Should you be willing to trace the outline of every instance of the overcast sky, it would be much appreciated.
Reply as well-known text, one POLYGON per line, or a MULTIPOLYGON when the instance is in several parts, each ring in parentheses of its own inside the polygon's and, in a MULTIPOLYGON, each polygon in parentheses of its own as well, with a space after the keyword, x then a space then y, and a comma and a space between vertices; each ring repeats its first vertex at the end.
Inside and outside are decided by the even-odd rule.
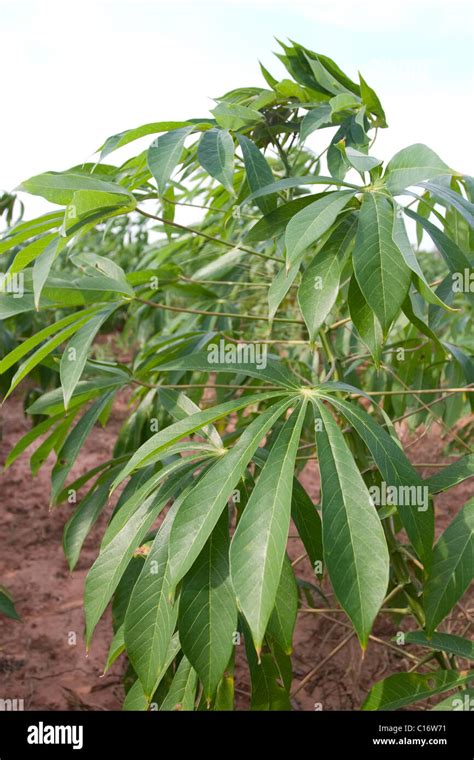
POLYGON ((27 177, 46 170, 61 170, 89 158, 101 142, 111 134, 151 121, 205 116, 213 105, 211 99, 236 86, 265 85, 258 69, 259 59, 274 73, 283 75, 283 68, 271 53, 279 49, 273 37, 292 38, 312 49, 330 56, 354 79, 358 68, 383 101, 390 129, 381 131, 373 153, 384 160, 409 143, 424 142, 436 151, 453 168, 474 175, 474 156, 472 151, 473 97, 473 3, 469 0, 415 0, 391 2, 380 0, 310 0, 220 0, 216 2, 131 2, 47 2, 0 2, 2 109, 0 144, 0 189, 10 190, 27 177))

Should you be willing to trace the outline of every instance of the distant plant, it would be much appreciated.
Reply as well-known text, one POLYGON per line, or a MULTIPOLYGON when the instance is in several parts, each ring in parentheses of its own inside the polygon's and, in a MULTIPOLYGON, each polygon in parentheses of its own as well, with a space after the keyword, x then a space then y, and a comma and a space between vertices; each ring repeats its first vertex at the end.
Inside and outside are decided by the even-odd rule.
POLYGON ((64 530, 64 552, 73 570, 84 542, 111 495, 124 484, 85 586, 86 645, 111 601, 114 631, 107 667, 126 651, 132 682, 124 709, 233 710, 235 651, 243 641, 251 676, 251 710, 290 710, 292 638, 299 606, 308 605, 325 577, 365 651, 378 613, 406 618, 415 629, 396 643, 427 649, 412 673, 395 673, 372 686, 362 709, 394 709, 455 689, 459 701, 472 678, 465 665, 474 655, 470 640, 438 630, 472 581, 473 498, 462 508, 434 546, 435 496, 474 475, 474 455, 467 439, 454 429, 472 408, 474 375, 471 334, 473 290, 472 259, 473 179, 451 169, 430 148, 418 143, 401 150, 386 164, 369 153, 379 129, 388 127, 380 99, 360 74, 355 83, 329 58, 292 43, 278 56, 292 78, 278 80, 262 67, 267 86, 236 89, 219 98, 210 118, 148 124, 109 137, 101 147, 99 162, 31 177, 20 188, 60 207, 38 218, 16 224, 0 241, 0 252, 9 257, 0 304, 3 332, 16 342, 0 362, 0 374, 9 374, 5 397, 38 368, 48 369, 50 388, 27 407, 37 422, 8 455, 6 467, 43 436, 31 459, 33 473, 55 451, 50 504, 78 503, 64 530), (440 423, 464 456, 424 480, 403 452, 396 422, 440 423), (128 389, 133 407, 120 432, 112 457, 70 482, 70 472, 95 424, 106 425, 117 391, 128 389), (119 324, 133 357, 129 362, 89 358, 98 331, 112 332, 119 324), (291 519, 316 576, 312 585, 298 579, 286 552, 291 519), (316 456, 321 478, 321 504, 316 506, 296 476, 316 456), (119 166, 104 162, 118 149, 148 135, 158 135, 148 148, 119 166), (431 240, 437 251, 428 263, 433 282, 422 267, 428 254, 418 257, 407 220, 419 242, 431 240), (22 297, 8 284, 20 273, 24 281, 22 297), (317 155, 309 146, 326 135, 329 144, 317 155), (34 330, 23 321, 38 314, 44 321, 34 330))

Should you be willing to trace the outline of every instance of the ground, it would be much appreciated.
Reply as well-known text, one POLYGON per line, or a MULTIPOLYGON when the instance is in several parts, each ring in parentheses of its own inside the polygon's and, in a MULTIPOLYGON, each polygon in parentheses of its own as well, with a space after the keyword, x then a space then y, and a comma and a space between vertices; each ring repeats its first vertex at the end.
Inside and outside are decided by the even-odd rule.
MULTIPOLYGON (((25 709, 68 710, 92 709, 107 710, 120 709, 123 701, 122 673, 125 667, 122 656, 104 677, 103 669, 111 636, 110 618, 107 613, 97 627, 90 652, 86 657, 83 635, 82 595, 86 573, 96 556, 99 541, 106 523, 105 514, 88 538, 74 574, 69 572, 61 546, 63 526, 74 508, 71 504, 52 511, 48 508, 52 456, 34 479, 29 470, 28 455, 23 455, 2 477, 0 531, 0 580, 13 594, 22 622, 16 622, 0 617, 0 698, 23 699, 25 709)), ((371 685, 388 674, 413 668, 414 660, 391 641, 399 627, 393 617, 380 616, 373 631, 373 636, 364 658, 344 614, 318 613, 299 613, 294 643, 293 665, 294 673, 292 705, 298 710, 358 709, 371 685)), ((127 415, 127 399, 119 396, 107 429, 97 428, 87 441, 72 473, 75 477, 109 456, 121 423, 127 415)), ((0 462, 30 425, 23 415, 20 397, 14 397, 3 407, 3 438, 0 444, 0 462)), ((435 426, 417 442, 412 439, 407 452, 414 463, 447 461, 440 429, 435 426)), ((472 480, 436 498, 437 532, 445 528, 457 511, 473 494, 472 480)), ((444 626, 445 630, 469 636, 473 597, 466 595, 444 626)), ((249 684, 246 669, 239 665, 236 680, 238 709, 247 709, 249 684)), ((315 466, 310 464, 301 475, 302 481, 315 500, 319 494, 319 482, 315 466)), ((299 539, 291 537, 289 553, 294 562, 303 552, 299 539)), ((303 560, 297 566, 299 576, 313 581, 311 568, 303 560)), ((410 646, 411 657, 424 653, 410 646)), ((433 469, 420 469, 426 477, 433 469)))

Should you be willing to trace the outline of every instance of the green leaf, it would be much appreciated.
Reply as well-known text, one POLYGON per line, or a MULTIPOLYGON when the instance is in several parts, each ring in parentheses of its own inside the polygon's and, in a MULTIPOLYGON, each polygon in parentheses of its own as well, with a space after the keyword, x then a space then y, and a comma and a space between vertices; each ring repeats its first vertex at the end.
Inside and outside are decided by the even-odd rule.
POLYGON ((58 451, 58 456, 51 475, 51 505, 57 504, 57 498, 63 488, 67 477, 77 458, 80 451, 92 429, 104 410, 111 401, 115 394, 115 390, 112 390, 97 399, 81 418, 69 434, 64 443, 58 451))
POLYGON ((404 634, 405 643, 414 644, 428 648, 434 651, 443 651, 462 658, 474 660, 474 642, 456 635, 444 633, 434 633, 429 638, 424 631, 412 631, 404 634))
POLYGON ((114 151, 142 137, 156 133, 173 131, 177 129, 189 126, 189 122, 183 121, 170 121, 168 122, 156 122, 150 123, 110 136, 99 149, 101 161, 108 155, 114 151))
POLYGON ((278 207, 260 219, 250 230, 246 236, 246 242, 251 243, 263 241, 267 241, 269 238, 276 237, 283 233, 287 224, 294 215, 314 201, 319 196, 306 195, 288 202, 278 207))
MULTIPOLYGON (((293 521, 312 565, 314 569, 316 562, 323 562, 322 526, 320 517, 318 512, 310 497, 299 481, 295 478, 293 484, 292 502, 291 511, 293 521)), ((321 577, 323 573, 317 572, 317 576, 321 577)))
MULTIPOLYGON (((237 134, 237 139, 242 151, 247 179, 250 189, 254 193, 265 187, 272 184, 274 180, 272 172, 266 160, 253 141, 241 134, 237 134)), ((265 196, 256 200, 258 206, 263 213, 267 214, 273 211, 276 207, 276 198, 265 196)))
POLYGON ((109 669, 112 665, 125 650, 124 635, 124 627, 122 623, 115 633, 109 648, 106 663, 104 670, 104 675, 109 669))
POLYGON ((256 402, 262 402, 283 395, 279 392, 267 392, 248 396, 230 401, 192 415, 171 425, 148 439, 134 454, 112 485, 111 491, 115 490, 117 486, 137 468, 145 466, 149 460, 153 459, 159 452, 164 450, 182 438, 191 434, 222 418, 256 402))
POLYGON ((402 707, 428 698, 454 688, 468 682, 473 678, 473 674, 462 676, 454 671, 440 671, 427 674, 403 673, 392 675, 374 685, 368 695, 362 706, 362 710, 372 711, 379 710, 396 710, 402 707))
MULTIPOLYGON (((359 405, 347 402, 333 396, 325 396, 326 400, 342 413, 349 423, 353 427, 369 449, 376 464, 388 486, 394 486, 400 489, 417 489, 423 486, 423 481, 411 464, 402 450, 389 434, 359 405)), ((425 563, 429 564, 431 558, 434 533, 434 515, 431 507, 425 508, 425 504, 418 505, 421 509, 411 503, 403 506, 398 504, 397 510, 409 537, 417 553, 425 563)))
POLYGON ((467 589, 473 578, 474 573, 472 544, 474 531, 474 498, 466 503, 440 537, 434 547, 430 573, 424 589, 424 605, 426 616, 426 633, 431 635, 440 622, 446 617, 467 589))
POLYGON ((392 323, 399 313, 408 291, 411 279, 411 274, 398 248, 392 240, 393 220, 393 208, 388 198, 376 193, 365 193, 362 202, 353 255, 354 272, 360 289, 366 301, 376 314, 385 335, 387 334, 392 323))
POLYGON ((455 242, 448 237, 444 232, 426 219, 410 209, 404 208, 405 214, 419 223, 426 231, 434 242, 436 247, 448 266, 449 270, 453 273, 459 272, 463 273, 465 269, 469 270, 471 266, 469 260, 455 242))
POLYGON ((140 680, 146 696, 151 699, 166 663, 167 654, 175 626, 178 611, 170 595, 171 589, 169 581, 169 535, 174 518, 184 495, 182 494, 173 504, 156 535, 138 579, 132 591, 125 618, 125 642, 129 659, 140 680))
POLYGON ((366 154, 349 146, 345 148, 345 153, 346 157, 353 168, 360 172, 365 172, 370 171, 381 164, 382 164, 382 160, 366 154))
POLYGON ((368 304, 363 295, 360 289, 354 273, 350 280, 348 294, 348 305, 351 318, 354 325, 362 341, 366 346, 374 360, 376 366, 380 366, 383 339, 382 330, 374 312, 368 304))
POLYGON ((330 126, 332 125, 331 117, 332 113, 330 104, 322 104, 309 110, 302 120, 300 128, 300 140, 303 141, 313 132, 318 129, 330 126))
POLYGON ((425 277, 410 243, 403 218, 400 215, 399 210, 396 210, 393 219, 393 241, 400 251, 406 264, 411 271, 414 272, 418 279, 418 289, 427 302, 435 305, 452 312, 456 310, 451 307, 439 298, 435 291, 433 291, 425 277))
MULTIPOLYGON (((145 711, 149 708, 150 701, 146 696, 140 681, 138 678, 129 690, 126 697, 123 707, 123 711, 145 711)), ((164 666, 156 685, 157 687, 171 665, 180 650, 180 644, 177 632, 172 638, 169 645, 164 666)))
POLYGON ((198 152, 198 158, 201 165, 210 175, 216 179, 227 189, 229 193, 233 194, 234 148, 233 140, 228 131, 220 129, 212 129, 203 133, 199 143, 198 152))
POLYGON ((314 341, 325 319, 330 312, 336 300, 339 291, 340 267, 337 254, 329 248, 324 251, 317 253, 308 267, 304 271, 298 291, 298 303, 309 333, 310 340, 314 341))
POLYGON ((425 482, 428 486, 431 492, 435 494, 445 491, 471 477, 474 477, 474 453, 460 458, 446 467, 440 470, 428 478, 425 482))
POLYGON ((71 201, 66 208, 62 232, 66 232, 69 235, 83 225, 80 223, 87 219, 95 221, 100 219, 105 216, 127 213, 133 210, 136 206, 136 200, 132 194, 125 195, 122 193, 109 193, 97 191, 85 190, 79 190, 74 193, 71 201))
POLYGON ((363 78, 359 71, 360 91, 362 100, 368 111, 377 117, 373 124, 376 127, 386 128, 387 126, 386 117, 379 99, 375 92, 367 83, 363 78))
POLYGON ((173 525, 170 538, 171 574, 174 587, 189 570, 199 555, 218 520, 229 497, 242 476, 260 441, 289 405, 291 401, 287 399, 275 404, 252 421, 242 434, 238 442, 204 476, 183 502, 173 525))
POLYGON ((54 322, 31 336, 19 344, 0 361, 0 375, 5 372, 39 344, 46 338, 55 333, 59 333, 59 331, 75 322, 83 323, 92 314, 97 310, 97 307, 92 307, 82 311, 73 313, 62 319, 54 322))
POLYGON ((35 260, 32 273, 33 283, 34 301, 36 310, 39 310, 40 297, 49 275, 52 265, 59 254, 65 247, 67 241, 63 238, 54 238, 35 260))
POLYGON ((247 203, 253 200, 284 191, 307 185, 318 184, 351 188, 357 191, 361 190, 361 187, 330 176, 315 175, 306 175, 299 177, 291 177, 273 182, 252 193, 244 199, 243 203, 247 203))
POLYGON ((306 402, 294 412, 283 426, 271 450, 235 531, 230 550, 231 575, 239 609, 243 612, 251 631, 256 651, 260 653, 267 625, 275 603, 281 576, 290 519, 294 467, 301 430, 306 410, 306 402))
MULTIPOLYGON (((171 389, 159 388, 159 397, 161 402, 167 411, 177 420, 183 420, 196 413, 200 413, 200 409, 184 392, 171 389)), ((217 449, 222 449, 224 445, 219 434, 212 424, 203 428, 202 432, 217 449)))
POLYGON ((73 393, 81 377, 88 355, 89 350, 96 335, 100 328, 117 307, 117 303, 102 309, 96 313, 77 331, 64 350, 61 360, 60 367, 60 371, 61 385, 63 390, 64 408, 67 409, 73 393))
MULTIPOLYGON (((19 366, 13 377, 8 391, 4 400, 10 395, 17 386, 28 374, 60 345, 68 338, 79 330, 82 326, 86 326, 94 312, 82 312, 82 317, 59 331, 56 335, 48 340, 42 345, 19 366)), ((8 355, 4 360, 9 360, 8 355)))
POLYGON ((0 585, 0 615, 4 615, 10 619, 19 620, 21 619, 16 610, 14 603, 10 594, 6 588, 0 585))
POLYGON ((449 188, 433 182, 423 182, 419 183, 428 190, 433 198, 444 205, 455 209, 468 223, 470 227, 474 227, 474 204, 467 200, 459 193, 449 188))
POLYGON ((237 130, 254 125, 264 121, 263 115, 258 111, 248 107, 226 102, 220 102, 211 112, 215 118, 220 127, 227 130, 237 130))
MULTIPOLYGON (((92 566, 86 578, 84 603, 86 624, 86 643, 89 647, 94 630, 122 576, 135 550, 140 544, 157 516, 174 493, 179 483, 179 476, 171 479, 155 493, 144 499, 125 523, 107 543, 92 566)), ((125 504, 120 511, 127 509, 125 504)))
POLYGON ((311 204, 293 217, 287 226, 285 236, 287 268, 296 260, 299 254, 323 235, 333 224, 342 210, 355 195, 353 191, 344 190, 331 193, 311 204))
POLYGON ((160 706, 160 711, 193 711, 194 707, 197 684, 197 675, 188 659, 184 656, 178 666, 168 693, 160 706))
POLYGON ((109 493, 109 488, 116 472, 116 468, 113 471, 105 473, 106 477, 101 479, 101 482, 88 492, 77 507, 73 514, 64 527, 63 538, 63 549, 71 572, 73 571, 79 558, 83 543, 107 502, 109 493))
POLYGON ((183 150, 186 137, 193 131, 194 126, 187 126, 166 133, 157 138, 152 144, 148 150, 147 159, 148 166, 157 183, 159 195, 163 194, 174 170, 180 161, 183 150))
POLYGON ((5 460, 4 469, 6 470, 31 444, 46 432, 54 425, 62 419, 64 415, 62 413, 52 417, 51 417, 39 423, 30 429, 15 445, 11 450, 5 460))
POLYGON ((227 510, 224 510, 202 551, 194 564, 183 580, 179 604, 178 628, 183 651, 196 671, 203 685, 205 698, 209 701, 213 698, 217 687, 230 660, 233 648, 233 636, 237 627, 237 609, 229 573, 229 531, 227 510))
POLYGON ((280 580, 277 590, 275 601, 275 605, 268 621, 267 632, 277 643, 286 654, 291 654, 293 646, 293 634, 296 621, 298 604, 298 594, 296 581, 291 563, 286 555, 283 562, 280 580))
POLYGON ((394 195, 399 194, 405 189, 409 187, 442 175, 452 174, 452 170, 440 159, 438 155, 424 144, 416 143, 396 153, 387 165, 384 177, 387 188, 394 195))
POLYGON ((370 498, 369 493, 340 429, 323 403, 315 399, 315 414, 319 413, 323 429, 316 434, 317 446, 321 477, 323 537, 325 561, 336 597, 350 618, 358 635, 362 648, 366 648, 372 625, 386 594, 389 576, 389 556, 382 525, 370 498))
POLYGON ((47 172, 31 178, 23 182, 18 189, 24 192, 40 196, 53 203, 65 206, 71 202, 76 191, 82 190, 116 194, 122 194, 126 199, 130 195, 127 189, 115 183, 105 181, 92 175, 70 172, 59 173, 55 172, 47 172))
POLYGON ((280 670, 272 654, 262 654, 259 663, 255 662, 251 664, 250 668, 252 685, 252 690, 251 711, 288 711, 292 709, 288 692, 282 684, 282 679, 280 670))

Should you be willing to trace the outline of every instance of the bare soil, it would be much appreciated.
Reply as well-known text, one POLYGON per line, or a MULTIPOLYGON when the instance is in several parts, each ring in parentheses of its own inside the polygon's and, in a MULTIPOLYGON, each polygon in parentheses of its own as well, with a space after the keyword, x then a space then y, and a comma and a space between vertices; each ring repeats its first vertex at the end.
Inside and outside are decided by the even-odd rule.
MULTIPOLYGON (((50 470, 55 460, 52 456, 34 479, 31 475, 27 452, 2 477, 0 488, 0 582, 11 591, 23 621, 17 623, 0 616, 0 698, 24 699, 25 710, 119 710, 123 700, 122 676, 125 664, 122 656, 106 675, 102 675, 111 635, 110 615, 106 614, 98 626, 88 657, 84 647, 82 598, 85 575, 95 558, 108 513, 103 515, 87 540, 76 570, 70 575, 61 546, 63 526, 75 507, 70 504, 49 512, 50 470)), ((392 640, 400 626, 393 616, 381 615, 376 624, 371 641, 364 658, 345 615, 338 613, 302 613, 298 616, 293 655, 294 683, 293 707, 298 710, 357 710, 371 685, 391 672, 408 670, 415 663, 392 640)), ((106 429, 97 427, 86 443, 71 474, 76 477, 110 456, 120 425, 127 415, 127 398, 119 396, 106 429)), ((23 413, 20 399, 13 397, 3 409, 3 439, 0 443, 0 462, 30 426, 23 413)), ((412 437, 408 451, 413 462, 448 463, 439 429, 435 426, 417 442, 412 437)), ((436 498, 437 534, 446 527, 458 510, 473 494, 473 484, 469 481, 436 498)), ((463 598, 453 614, 444 624, 443 629, 470 637, 473 593, 463 598)), ((237 709, 248 709, 250 688, 247 669, 240 663, 236 676, 237 709)), ((301 475, 302 482, 315 500, 319 499, 319 475, 313 461, 301 475)), ((315 578, 306 559, 297 564, 298 576, 312 582, 315 578)), ((294 562, 304 551, 298 538, 291 538, 289 553, 294 562)), ((422 651, 410 646, 409 654, 422 655, 422 651)), ((420 469, 425 477, 433 469, 420 469)), ((329 586, 324 585, 325 594, 331 593, 329 586)))

